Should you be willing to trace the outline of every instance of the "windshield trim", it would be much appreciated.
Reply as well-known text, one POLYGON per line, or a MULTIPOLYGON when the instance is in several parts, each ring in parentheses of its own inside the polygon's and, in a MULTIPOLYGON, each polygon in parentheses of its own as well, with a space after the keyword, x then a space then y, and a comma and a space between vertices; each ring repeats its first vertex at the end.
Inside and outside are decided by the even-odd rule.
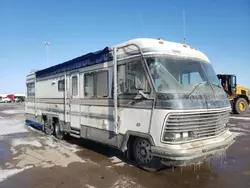
MULTIPOLYGON (((213 67, 211 62, 200 58, 190 56, 186 56, 178 54, 179 55, 160 53, 151 53, 150 51, 150 54, 148 53, 144 55, 145 60, 149 71, 150 82, 151 82, 155 91, 155 93, 163 93, 161 94, 168 93, 172 93, 174 92, 160 91, 155 87, 154 81, 149 68, 148 62, 148 58, 159 57, 159 56, 173 59, 177 58, 178 59, 188 60, 197 61, 200 65, 204 74, 206 80, 213 93, 218 93, 212 85, 213 84, 217 84, 215 85, 219 84, 215 82, 215 83, 209 78, 207 74, 207 70, 205 70, 204 65, 205 64, 209 65, 213 67)), ((176 90, 175 94, 176 93, 180 93, 187 94, 191 91, 185 91, 187 90, 182 87, 180 87, 181 89, 180 91, 176 90), (183 92, 180 92, 181 91, 183 92)), ((223 88, 221 87, 217 87, 219 88, 224 92, 223 88)), ((180 86, 182 86, 182 84, 180 85, 180 84, 175 78, 175 82, 176 80, 180 86)), ((169 74, 174 78, 172 74, 170 72, 169 74)), ((213 70, 216 76, 216 74, 214 70, 214 68, 213 70)), ((173 88, 168 89, 171 90, 173 90, 173 88)), ((166 70, 169 72, 167 69, 166 70)))

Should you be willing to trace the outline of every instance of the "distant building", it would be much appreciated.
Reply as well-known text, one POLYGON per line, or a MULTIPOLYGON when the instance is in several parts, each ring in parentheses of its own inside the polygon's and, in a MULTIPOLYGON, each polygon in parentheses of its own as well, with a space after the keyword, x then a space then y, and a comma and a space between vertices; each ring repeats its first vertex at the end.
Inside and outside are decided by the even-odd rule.
POLYGON ((7 93, 3 94, 0 93, 0 97, 7 97, 9 95, 14 95, 16 97, 25 97, 25 94, 16 93, 18 94, 11 93, 7 93))

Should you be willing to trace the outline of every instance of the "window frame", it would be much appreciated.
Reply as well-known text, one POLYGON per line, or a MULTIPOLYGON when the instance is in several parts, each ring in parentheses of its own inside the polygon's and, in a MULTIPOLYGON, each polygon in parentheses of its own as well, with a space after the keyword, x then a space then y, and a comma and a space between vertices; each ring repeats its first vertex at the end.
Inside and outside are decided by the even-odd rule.
MULTIPOLYGON (((132 59, 122 60, 117 66, 117 75, 118 73, 118 67, 123 66, 125 66, 125 87, 128 88, 128 75, 129 65, 136 63, 138 63, 140 62, 143 69, 143 71, 145 75, 145 79, 147 80, 148 88, 149 86, 149 91, 143 91, 145 94, 149 94, 153 92, 153 89, 151 85, 151 81, 149 76, 146 71, 144 66, 147 66, 143 64, 145 63, 144 62, 143 59, 139 58, 130 58, 132 59)), ((122 92, 118 92, 118 95, 122 96, 122 95, 126 96, 125 95, 129 96, 132 95, 136 95, 139 93, 135 90, 134 92, 128 91, 122 92)), ((118 79, 118 74, 117 77, 118 79)), ((113 82, 112 85, 113 87, 113 82)), ((112 95, 113 97, 113 92, 112 95)))
POLYGON ((109 96, 110 83, 109 82, 109 70, 97 70, 99 71, 95 71, 84 73, 83 80, 84 78, 83 84, 84 86, 84 98, 108 98, 109 96), (97 96, 97 75, 98 73, 102 73, 105 72, 107 73, 107 95, 105 96, 97 96), (85 93, 86 89, 85 88, 86 87, 85 83, 85 79, 86 77, 84 76, 90 76, 88 75, 93 75, 93 96, 86 96, 85 93))
POLYGON ((84 93, 84 98, 94 98, 95 94, 95 83, 94 72, 87 72, 89 73, 84 73, 83 78, 84 93), (93 95, 94 96, 88 96, 85 94, 86 88, 85 90, 86 86, 85 81, 86 81, 85 76, 93 76, 93 88, 92 86, 93 92, 92 91, 93 95))
POLYGON ((72 75, 71 78, 71 92, 72 96, 78 96, 79 91, 78 84, 78 75, 72 75), (73 79, 76 78, 76 93, 73 92, 73 88, 74 90, 73 85, 73 79))
POLYGON ((27 83, 26 86, 27 97, 31 97, 35 96, 35 82, 29 82, 31 83, 27 83), (31 91, 29 91, 30 88, 31 91))
POLYGON ((65 79, 62 79, 58 80, 58 84, 57 82, 58 86, 58 91, 61 92, 65 91, 65 79), (62 82, 63 80, 63 89, 60 88, 59 85, 60 87, 60 82, 62 82))

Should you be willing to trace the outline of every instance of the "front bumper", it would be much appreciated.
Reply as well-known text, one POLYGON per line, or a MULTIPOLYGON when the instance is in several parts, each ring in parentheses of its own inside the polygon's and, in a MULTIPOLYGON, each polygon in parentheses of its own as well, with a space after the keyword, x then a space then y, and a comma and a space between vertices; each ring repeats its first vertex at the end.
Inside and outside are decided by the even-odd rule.
POLYGON ((235 141, 235 137, 231 132, 227 130, 227 131, 220 135, 216 137, 208 139, 206 139, 198 141, 192 141, 188 143, 174 144, 166 144, 166 146, 162 147, 152 146, 151 149, 153 155, 162 158, 162 163, 169 166, 169 165, 174 166, 185 166, 190 164, 199 163, 203 162, 203 161, 216 156, 219 156, 225 153, 225 152, 235 141))

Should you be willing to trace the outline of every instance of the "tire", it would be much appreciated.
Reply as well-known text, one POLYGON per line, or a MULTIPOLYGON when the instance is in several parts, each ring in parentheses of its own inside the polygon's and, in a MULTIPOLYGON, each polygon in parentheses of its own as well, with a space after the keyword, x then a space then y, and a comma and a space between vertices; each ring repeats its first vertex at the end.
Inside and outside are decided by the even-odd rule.
POLYGON ((248 102, 243 98, 238 98, 234 104, 234 113, 236 113, 242 115, 246 113, 248 109, 248 102))
POLYGON ((155 172, 163 168, 164 166, 160 161, 160 160, 158 157, 152 156, 151 149, 151 143, 147 140, 149 139, 141 138, 136 138, 136 139, 133 143, 133 155, 138 166, 141 168, 150 172, 155 172))
POLYGON ((55 122, 54 128, 55 126, 54 134, 57 139, 62 140, 64 139, 64 133, 60 130, 60 126, 58 122, 56 124, 55 122))
POLYGON ((52 123, 50 123, 47 121, 45 121, 44 124, 44 130, 45 134, 50 135, 52 135, 54 132, 54 125, 53 127, 52 123))

